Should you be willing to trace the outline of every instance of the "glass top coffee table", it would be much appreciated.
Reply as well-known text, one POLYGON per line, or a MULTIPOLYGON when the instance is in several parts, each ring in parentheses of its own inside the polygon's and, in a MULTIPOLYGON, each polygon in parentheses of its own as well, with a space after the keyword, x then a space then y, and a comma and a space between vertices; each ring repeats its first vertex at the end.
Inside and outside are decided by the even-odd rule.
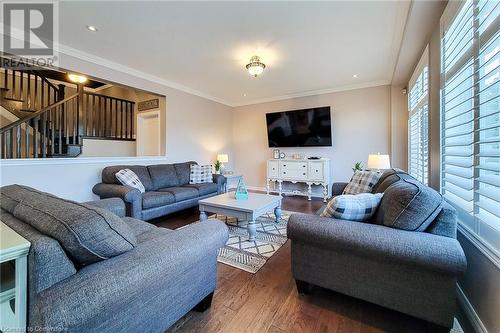
POLYGON ((273 210, 276 217, 276 222, 280 222, 281 212, 281 197, 276 195, 272 195, 256 193, 249 193, 249 198, 245 200, 235 200, 235 192, 229 192, 205 199, 199 200, 200 221, 207 220, 207 213, 215 213, 237 218, 247 222, 247 229, 250 241, 255 241, 256 227, 255 220, 259 217, 273 210))

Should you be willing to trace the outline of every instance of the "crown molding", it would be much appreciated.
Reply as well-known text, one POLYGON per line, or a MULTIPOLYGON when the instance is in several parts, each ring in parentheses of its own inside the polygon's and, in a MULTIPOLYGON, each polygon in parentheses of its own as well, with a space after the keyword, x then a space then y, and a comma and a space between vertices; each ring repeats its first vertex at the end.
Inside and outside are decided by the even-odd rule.
MULTIPOLYGON (((271 97, 251 100, 240 103, 231 102, 202 92, 185 86, 133 68, 80 50, 59 43, 54 47, 59 53, 114 70, 123 73, 127 74, 174 89, 231 107, 237 107, 283 100, 304 97, 326 94, 345 91, 373 87, 386 85, 390 85, 390 80, 381 80, 324 89, 308 91, 271 97)), ((70 71, 71 68, 64 68, 70 71)), ((100 78, 104 80, 109 78, 100 78)), ((16 34, 12 37, 16 38, 16 34)), ((165 93, 156 91, 158 93, 165 93)))
POLYGON ((375 81, 355 84, 351 85, 347 85, 335 88, 331 88, 318 90, 314 90, 303 92, 272 97, 252 100, 244 103, 236 103, 231 106, 235 107, 246 106, 251 105, 272 102, 290 99, 305 97, 321 95, 340 92, 352 90, 382 86, 389 85, 391 80, 377 80, 375 81))

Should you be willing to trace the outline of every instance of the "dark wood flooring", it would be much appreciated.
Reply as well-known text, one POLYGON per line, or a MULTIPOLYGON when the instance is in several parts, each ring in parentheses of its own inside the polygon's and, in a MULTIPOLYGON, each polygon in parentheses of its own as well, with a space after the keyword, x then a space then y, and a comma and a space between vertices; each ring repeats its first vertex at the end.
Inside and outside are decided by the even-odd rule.
MULTIPOLYGON (((424 321, 366 302, 321 288, 314 288, 311 295, 298 295, 291 272, 290 253, 290 242, 287 242, 255 275, 223 264, 218 265, 218 285, 211 308, 203 313, 199 313, 192 311, 170 328, 167 332, 223 332, 227 333, 250 332, 274 333, 293 332, 316 332, 321 333, 334 332, 338 333, 391 332, 397 333, 406 332, 431 332, 433 328, 424 321)), ((197 221, 199 213, 197 209, 191 209, 153 221, 156 225, 172 229, 197 221)), ((320 199, 309 201, 302 197, 284 197, 282 209, 307 213, 312 213, 318 210, 323 204, 320 199)))

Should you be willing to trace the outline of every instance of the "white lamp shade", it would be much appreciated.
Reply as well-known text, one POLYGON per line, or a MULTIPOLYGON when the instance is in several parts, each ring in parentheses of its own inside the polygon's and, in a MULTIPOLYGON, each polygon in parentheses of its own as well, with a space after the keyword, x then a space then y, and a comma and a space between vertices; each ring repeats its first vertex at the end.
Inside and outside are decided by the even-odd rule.
POLYGON ((390 160, 389 155, 375 154, 369 154, 368 159, 367 168, 372 169, 380 170, 383 169, 388 169, 391 167, 390 164, 390 160))
POLYGON ((218 154, 217 156, 217 160, 222 163, 227 163, 228 161, 228 155, 226 154, 218 154))

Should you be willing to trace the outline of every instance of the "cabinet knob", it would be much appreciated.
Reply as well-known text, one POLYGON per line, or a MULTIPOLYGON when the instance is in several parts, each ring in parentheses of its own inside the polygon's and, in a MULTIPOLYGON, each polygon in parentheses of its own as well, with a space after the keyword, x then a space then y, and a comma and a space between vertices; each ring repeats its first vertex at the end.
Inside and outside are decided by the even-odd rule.
POLYGON ((283 174, 286 174, 286 172, 283 172, 283 174))
POLYGON ((306 175, 306 173, 303 173, 303 175, 306 175))
POLYGON ((314 170, 317 172, 318 172, 318 170, 314 170))
POLYGON ((304 169, 306 166, 307 165, 303 165, 304 169))
POLYGON ((284 167, 286 167, 286 164, 283 164, 284 167))

